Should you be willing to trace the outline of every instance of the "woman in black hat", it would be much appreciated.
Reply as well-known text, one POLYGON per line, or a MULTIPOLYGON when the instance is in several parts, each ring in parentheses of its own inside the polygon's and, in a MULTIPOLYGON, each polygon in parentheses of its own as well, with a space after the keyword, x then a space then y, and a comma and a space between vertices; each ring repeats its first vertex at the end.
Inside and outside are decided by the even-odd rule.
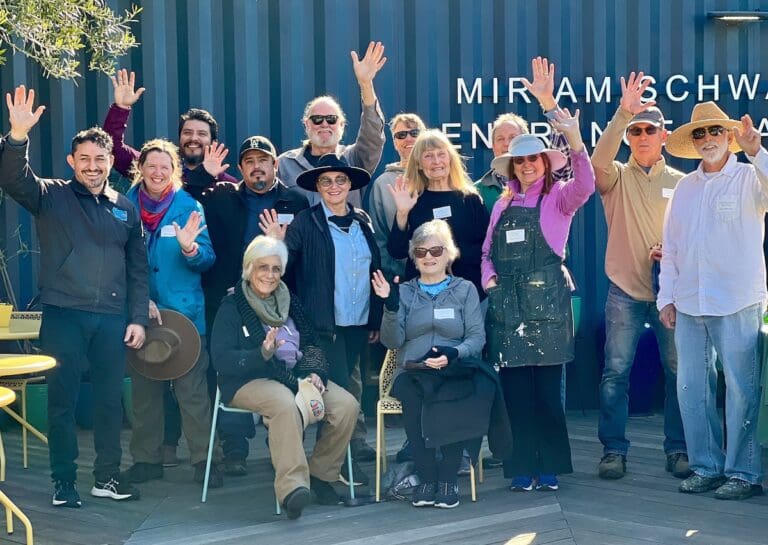
MULTIPOLYGON (((344 159, 329 154, 320 158, 317 167, 301 174, 297 179, 297 184, 304 189, 319 193, 321 203, 299 213, 287 228, 264 221, 267 234, 284 239, 289 251, 287 281, 309 312, 323 348, 328 356, 331 380, 349 390, 350 375, 356 366, 367 342, 377 342, 383 302, 372 293, 370 279, 373 272, 380 268, 380 256, 368 213, 347 203, 348 193, 369 184, 370 176, 364 169, 348 166, 344 159)), ((366 484, 367 477, 355 467, 354 474, 357 481, 366 484)), ((347 469, 343 466, 342 477, 347 469)))

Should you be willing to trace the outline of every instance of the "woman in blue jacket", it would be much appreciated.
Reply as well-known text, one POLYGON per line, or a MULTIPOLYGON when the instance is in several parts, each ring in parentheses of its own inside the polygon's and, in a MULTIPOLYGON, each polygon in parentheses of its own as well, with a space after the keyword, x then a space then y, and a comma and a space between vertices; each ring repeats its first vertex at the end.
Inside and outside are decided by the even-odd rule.
MULTIPOLYGON (((202 207, 182 188, 180 163, 176 146, 166 140, 156 139, 148 142, 141 149, 133 185, 127 194, 138 210, 145 230, 150 276, 150 319, 159 319, 159 309, 169 309, 182 313, 194 323, 203 339, 199 359, 188 373, 172 381, 171 386, 180 407, 182 426, 189 448, 197 482, 203 482, 211 420, 211 407, 207 389, 206 372, 209 362, 205 339, 206 328, 201 274, 213 265, 215 257, 206 228, 202 207)), ((163 407, 163 383, 132 372, 134 422, 130 448, 134 463, 127 473, 129 480, 137 483, 163 477, 161 450, 164 430, 163 407)), ((221 474, 212 468, 209 486, 222 486, 221 474)))

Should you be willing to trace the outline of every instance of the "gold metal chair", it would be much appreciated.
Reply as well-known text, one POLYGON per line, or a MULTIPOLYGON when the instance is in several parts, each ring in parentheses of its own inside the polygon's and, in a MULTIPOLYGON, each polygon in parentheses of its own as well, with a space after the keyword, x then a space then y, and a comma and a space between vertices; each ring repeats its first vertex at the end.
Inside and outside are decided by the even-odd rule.
MULTIPOLYGON (((13 533, 13 514, 17 517, 26 528, 26 539, 27 545, 33 545, 33 533, 32 526, 29 520, 23 512, 0 490, 0 503, 5 507, 7 531, 9 535, 13 533)), ((0 407, 5 407, 13 402, 16 397, 15 392, 7 388, 0 387, 0 407)), ((0 440, 0 473, 3 481, 5 478, 5 456, 1 437, 0 440)))
MULTIPOLYGON (((386 453, 384 415, 402 414, 402 405, 400 401, 390 395, 394 376, 397 365, 397 350, 388 350, 385 357, 379 376, 379 399, 377 403, 376 457, 376 502, 380 502, 381 490, 381 479, 382 471, 386 471, 386 453)), ((471 497, 472 501, 476 502, 476 494, 475 473, 473 464, 470 464, 470 475, 471 497)), ((480 461, 480 471, 482 475, 482 465, 480 461)))

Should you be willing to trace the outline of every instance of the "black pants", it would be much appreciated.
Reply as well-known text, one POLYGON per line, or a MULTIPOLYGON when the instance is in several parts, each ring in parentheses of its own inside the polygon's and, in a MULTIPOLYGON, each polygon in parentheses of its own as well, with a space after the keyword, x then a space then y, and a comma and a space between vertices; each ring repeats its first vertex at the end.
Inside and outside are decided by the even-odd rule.
POLYGON ((561 399, 561 384, 563 369, 562 365, 501 368, 500 377, 512 433, 514 439, 512 456, 504 461, 504 477, 527 476, 533 477, 543 474, 563 474, 572 472, 571 455, 565 416, 561 399))
POLYGON ((332 339, 326 336, 321 336, 320 341, 321 348, 325 351, 330 367, 329 379, 349 391, 349 377, 363 352, 367 342, 368 332, 364 326, 335 327, 335 338, 332 339))
POLYGON ((402 418, 407 438, 411 447, 417 473, 423 482, 455 482, 460 465, 463 451, 466 445, 464 441, 451 444, 440 447, 443 460, 437 461, 435 448, 426 448, 422 434, 421 418, 423 398, 420 387, 411 380, 407 373, 402 373, 396 378, 392 388, 393 395, 402 402, 403 410, 402 418))
POLYGON ((54 480, 75 481, 79 454, 74 414, 78 396, 82 371, 90 368, 90 379, 93 386, 94 444, 96 455, 93 473, 97 480, 104 480, 119 473, 122 452, 120 438, 123 417, 122 400, 122 387, 125 368, 125 345, 123 341, 127 324, 125 316, 90 312, 44 305, 40 336, 42 352, 56 358, 58 365, 47 374, 48 391, 49 447, 51 473, 54 480))
POLYGON ((165 381, 163 393, 164 399, 164 432, 163 445, 177 448, 181 435, 181 417, 178 402, 172 389, 170 381, 165 381))

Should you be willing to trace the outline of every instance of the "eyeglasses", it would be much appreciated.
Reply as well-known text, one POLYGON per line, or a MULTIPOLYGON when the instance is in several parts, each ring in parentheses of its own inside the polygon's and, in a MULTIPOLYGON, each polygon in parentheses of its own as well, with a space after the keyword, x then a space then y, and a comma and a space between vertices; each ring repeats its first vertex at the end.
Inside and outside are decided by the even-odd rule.
POLYGON ((699 140, 705 138, 707 132, 711 136, 716 137, 728 131, 722 126, 715 126, 710 126, 705 128, 701 127, 694 129, 691 134, 694 140, 699 140))
POLYGON ((418 137, 421 131, 419 128, 413 128, 415 129, 397 131, 393 134, 394 138, 400 140, 404 139, 409 135, 414 138, 418 137))
POLYGON ((431 254, 434 257, 439 257, 443 254, 444 250, 444 246, 436 246, 428 248, 418 247, 413 249, 413 253, 416 258, 422 258, 426 257, 427 253, 431 254))
POLYGON ((317 114, 315 115, 310 115, 309 118, 311 122, 315 125, 321 125, 324 120, 330 125, 334 125, 338 122, 339 116, 334 114, 322 115, 317 114))
POLYGON ((626 133, 636 137, 641 135, 644 131, 646 135, 652 135, 656 134, 659 129, 658 127, 651 125, 652 126, 640 127, 634 126, 629 128, 626 133))
POLYGON ((257 271, 262 274, 266 274, 271 273, 277 276, 282 276, 282 267, 278 266, 272 266, 268 264, 261 264, 257 266, 257 271))
POLYGON ((343 187, 350 183, 351 181, 349 177, 342 174, 333 179, 329 176, 323 176, 317 179, 317 184, 324 189, 330 188, 334 184, 339 187, 343 187))
POLYGON ((530 163, 534 163, 539 159, 540 155, 538 153, 533 155, 514 157, 512 158, 514 165, 523 165, 526 161, 530 163))

